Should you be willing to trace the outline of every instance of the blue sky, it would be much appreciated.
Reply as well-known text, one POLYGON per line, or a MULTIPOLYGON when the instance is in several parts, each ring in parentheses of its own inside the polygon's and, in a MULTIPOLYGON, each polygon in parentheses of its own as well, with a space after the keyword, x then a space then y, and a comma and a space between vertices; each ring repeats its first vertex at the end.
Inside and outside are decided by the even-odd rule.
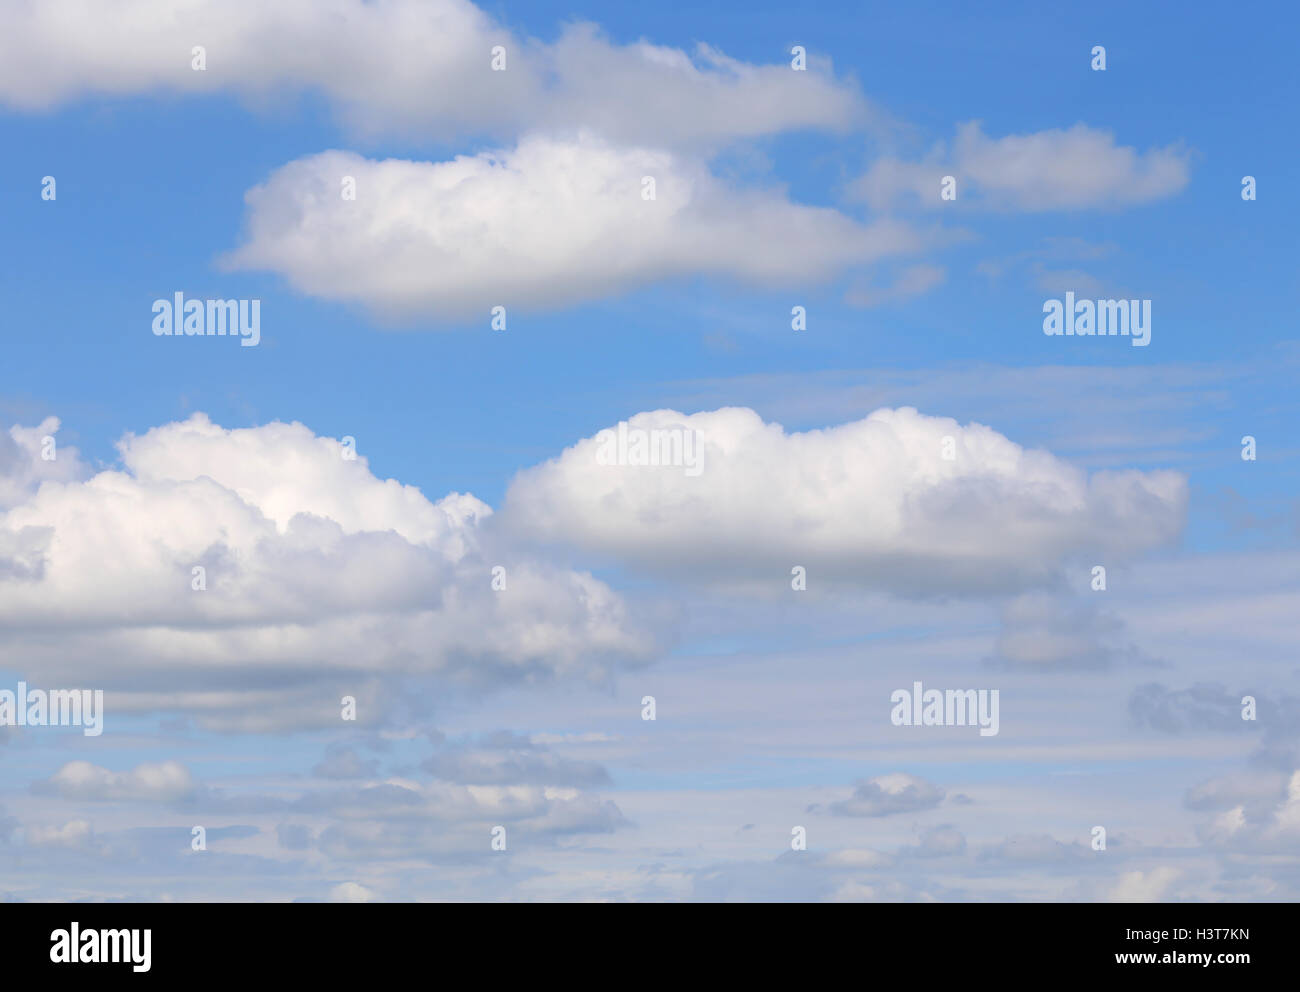
POLYGON ((0 889, 14 898, 1070 898, 1296 898, 1295 639, 1280 618, 1297 605, 1295 162, 1293 12, 1281 5, 1084 8, 742 4, 690 11, 625 4, 462 5, 398 0, 381 8, 411 18, 409 36, 371 6, 337 0, 362 28, 331 57, 309 40, 276 50, 267 31, 329 32, 324 16, 297 2, 281 27, 260 22, 255 4, 199 5, 189 21, 75 12, 60 28, 17 14, 0 81, 0 281, 9 307, 0 421, 31 430, 56 416, 60 462, 41 465, 28 430, 0 455, 0 591, 0 688, 59 676, 108 687, 110 732, 95 740, 52 728, 1 737, 0 863, 25 867, 0 889), (689 418, 737 467, 701 495, 622 480, 601 500, 588 487, 580 442, 637 414, 667 409, 689 418), (383 813, 376 789, 402 789, 460 809, 447 789, 501 786, 582 793, 537 796, 508 867, 482 861, 475 815, 433 841, 383 813), (983 754, 956 728, 896 728, 885 719, 891 686, 1000 686, 1005 729, 983 754), (1065 293, 1152 300, 1152 343, 1043 335, 1042 306, 1065 293), (154 336, 150 305, 173 295, 261 300, 261 344, 154 336), (217 611, 149 599, 162 587, 145 547, 241 563, 217 611), (521 614, 496 614, 459 587, 480 563, 525 561, 539 585, 521 614), (924 496, 915 451, 934 433, 956 432, 978 462, 960 488, 924 496), (467 492, 497 512, 455 551, 431 503, 467 492), (298 714, 351 677, 367 684, 361 729, 298 714), (359 209, 386 233, 367 240, 329 203, 339 161, 363 172, 359 209), (183 510, 205 477, 257 515, 201 526, 183 510), (494 78, 465 72, 500 38, 532 84, 501 97, 494 78), (400 620, 408 574, 469 618, 400 620), (635 182, 656 161, 662 201, 637 215, 598 183, 635 182), (28 526, 53 528, 35 580, 7 561, 28 526), (315 465, 320 440, 355 437, 364 477, 315 465), (194 862, 185 823, 255 828, 194 862), (61 851, 118 865, 98 888, 44 859, 61 851), (885 443, 853 426, 880 408, 917 408, 885 443), (814 822, 807 871, 777 860, 800 817, 814 822), (179 829, 176 853, 128 856, 136 830, 179 829), (1109 816, 1125 825, 1107 863, 1087 848, 1087 828, 1109 816), (565 213, 556 160, 598 177, 565 213), (1222 722, 1248 688, 1265 701, 1259 729, 1222 722), (1088 589, 1087 568, 1105 545, 1113 563, 1104 607, 1088 589), (793 45, 808 49, 812 90, 785 90, 793 45), (104 502, 101 472, 125 472, 133 510, 104 502), (789 567, 805 547, 812 577, 807 597, 789 596, 789 567), (491 331, 478 279, 508 306, 507 331, 491 331), (340 527, 338 541, 290 526, 293 509, 340 527), (78 576, 100 562, 116 588, 98 602, 78 576), (199 414, 221 428, 219 441, 165 428, 199 414), (288 628, 310 633, 288 656, 256 652, 288 628), (957 201, 938 202, 932 171, 958 174, 957 201), (949 831, 964 837, 959 851, 907 853, 949 831), (436 184, 480 168, 463 203, 436 184), (389 478, 420 491, 421 505, 390 503, 389 478), (1003 443, 1051 453, 1043 468, 1007 454, 1003 443), (748 407, 768 434, 710 411, 748 407), (375 657, 321 661, 311 658, 370 644, 375 657), (284 824, 309 827, 310 845, 285 846, 284 824), (1058 484, 1084 508, 1065 512, 1045 494, 1058 484), (191 71, 188 45, 207 42, 208 69, 191 71), (647 693, 667 712, 653 723, 636 716, 647 693), (321 772, 325 753, 353 755, 343 773, 321 772), (1113 781, 1104 799, 1063 784, 1113 781), (431 630, 453 645, 422 661, 431 630), (472 765, 507 753, 513 774, 472 765), (256 705, 222 696, 240 678, 256 705), (1129 471, 1123 490, 1086 481, 1129 471), (806 307, 808 330, 791 330, 791 307, 806 307), (1257 438, 1258 460, 1242 461, 1242 436, 1257 438), (86 659, 89 630, 111 647, 86 659), (711 64, 701 42, 739 63, 711 64), (114 446, 141 438, 128 465, 114 446), (1285 865, 1267 885, 1262 859, 1285 865))

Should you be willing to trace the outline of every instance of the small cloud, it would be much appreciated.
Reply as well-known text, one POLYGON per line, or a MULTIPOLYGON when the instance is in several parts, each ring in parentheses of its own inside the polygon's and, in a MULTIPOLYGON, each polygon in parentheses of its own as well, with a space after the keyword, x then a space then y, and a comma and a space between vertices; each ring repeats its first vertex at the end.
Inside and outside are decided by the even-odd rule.
POLYGON ((970 202, 986 208, 1029 212, 1121 207, 1155 201, 1181 192, 1189 182, 1190 153, 1176 145, 1139 152, 1133 147, 1117 145, 1113 133, 1079 124, 1072 127, 994 138, 985 135, 978 120, 959 125, 951 150, 939 144, 923 162, 905 162, 893 157, 880 158, 850 191, 878 209, 909 199, 922 206, 951 208, 970 202), (947 175, 956 179, 956 200, 941 199, 941 183, 947 175))
POLYGON ((1122 874, 1118 882, 1112 890, 1109 897, 1111 901, 1141 903, 1162 901, 1170 886, 1183 874, 1179 869, 1163 866, 1147 872, 1135 871, 1122 874))
POLYGON ((29 826, 24 829, 24 839, 29 846, 39 847, 84 848, 92 842, 93 832, 89 822, 85 820, 73 820, 61 826, 29 826))
POLYGON ((858 783, 851 798, 831 804, 831 810, 834 815, 861 817, 878 817, 931 809, 939 805, 945 794, 943 789, 922 779, 903 773, 897 773, 877 777, 858 783))
POLYGON ((373 891, 355 882, 346 882, 335 886, 330 890, 329 901, 336 903, 367 903, 375 901, 377 897, 373 891))

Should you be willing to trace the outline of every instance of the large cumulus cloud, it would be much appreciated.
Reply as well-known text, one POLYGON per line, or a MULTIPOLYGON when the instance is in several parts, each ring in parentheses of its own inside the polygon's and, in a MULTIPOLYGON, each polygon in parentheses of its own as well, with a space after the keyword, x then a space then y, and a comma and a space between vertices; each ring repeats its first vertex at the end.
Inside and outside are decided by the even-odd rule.
POLYGON ((509 526, 684 577, 717 577, 789 588, 792 566, 807 567, 809 588, 832 579, 865 583, 901 593, 989 592, 1050 582, 1070 557, 1085 554, 1115 561, 1172 540, 1182 531, 1187 482, 1177 473, 1128 471, 1087 473, 1045 451, 1027 450, 986 426, 924 415, 911 408, 877 410, 864 419, 820 430, 789 432, 746 408, 728 408, 688 415, 666 409, 631 416, 627 430, 688 432, 703 448, 701 468, 614 463, 613 434, 590 436, 544 464, 519 472, 507 494, 501 516, 509 526))
POLYGON ((492 510, 471 495, 455 493, 431 502, 413 487, 374 477, 363 458, 346 459, 344 446, 294 423, 228 431, 199 415, 120 442, 120 467, 70 481, 48 479, 0 516, 0 548, 27 567, 0 569, 0 635, 10 667, 50 685, 105 688, 109 710, 147 707, 192 709, 211 724, 249 729, 337 724, 342 693, 357 697, 361 722, 369 722, 400 700, 392 678, 434 676, 471 686, 569 675, 600 680, 621 660, 643 660, 652 645, 632 622, 620 597, 591 576, 514 554, 485 531, 492 510), (505 567, 506 589, 492 590, 492 568, 505 567), (195 568, 205 569, 206 589, 195 590, 195 568))

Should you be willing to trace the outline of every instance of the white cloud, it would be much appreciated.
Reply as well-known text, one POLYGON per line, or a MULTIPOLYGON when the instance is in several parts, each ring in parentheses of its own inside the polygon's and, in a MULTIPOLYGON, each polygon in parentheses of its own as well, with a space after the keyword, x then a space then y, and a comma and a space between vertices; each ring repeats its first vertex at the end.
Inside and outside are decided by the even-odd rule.
POLYGON ((470 495, 455 493, 431 503, 417 489, 371 475, 364 457, 344 460, 342 445, 294 423, 228 431, 199 415, 121 442, 122 470, 102 471, 82 481, 48 482, 25 501, 0 514, 0 533, 8 543, 27 541, 28 571, 0 570, 0 642, 17 670, 40 674, 47 685, 104 687, 107 715, 129 708, 192 708, 209 724, 250 729, 337 724, 342 694, 356 696, 360 722, 371 723, 388 707, 420 702, 381 688, 388 676, 440 675, 473 685, 570 675, 600 680, 620 660, 644 658, 653 644, 631 624, 622 600, 595 578, 515 554, 484 530, 491 509, 470 495), (499 562, 506 567, 507 591, 491 590, 491 568, 499 562), (194 567, 205 568, 206 590, 194 590, 194 567))
POLYGON ((1296 770, 1291 776, 1288 783, 1286 795, 1275 811, 1268 829, 1271 836, 1300 839, 1300 770, 1296 770))
POLYGON ((38 784, 37 792, 56 794, 65 799, 80 801, 125 801, 168 802, 182 799, 195 793, 195 784, 188 769, 177 761, 141 764, 129 771, 120 773, 83 761, 73 761, 62 766, 50 779, 38 784))
POLYGON ((1202 839, 1212 844, 1229 846, 1234 850, 1256 853, 1295 853, 1300 847, 1300 769, 1289 774, 1283 794, 1278 798, 1276 790, 1267 803, 1258 801, 1260 791, 1268 779, 1253 779, 1249 772, 1235 775, 1236 782, 1218 787, 1213 798, 1222 799, 1235 793, 1247 796, 1247 802, 1227 809, 1215 816, 1201 831, 1202 839))
POLYGON ((34 825, 24 828, 24 839, 27 844, 36 847, 72 848, 83 848, 89 845, 93 839, 93 832, 88 820, 73 820, 61 826, 46 826, 34 825))
POLYGON ((1187 496, 1185 478, 1172 472, 1084 472, 1044 451, 1027 450, 985 426, 923 415, 910 408, 878 410, 864 419, 820 430, 792 434, 743 407, 687 415, 665 409, 630 417, 630 428, 696 431, 703 447, 702 469, 695 477, 678 467, 601 464, 598 438, 586 438, 548 462, 519 473, 511 484, 500 516, 507 527, 685 577, 747 579, 763 573, 774 589, 789 588, 792 566, 807 567, 809 588, 831 577, 873 584, 897 593, 987 592, 1030 585, 1053 577, 1067 557, 1085 551, 1121 558, 1165 542, 1180 533, 1187 496), (952 438, 952 460, 944 458, 945 438, 952 438))
MULTIPOLYGON (((13 426, 6 432, 0 432, 0 511, 26 499, 45 481, 67 481, 77 478, 84 470, 76 449, 70 446, 59 446, 56 439, 60 424, 59 418, 50 416, 34 427, 13 426), (57 443, 49 445, 47 438, 57 443)), ((0 544, 0 569, 3 568, 4 545, 0 544)))
POLYGON ((468 0, 279 0, 187 0, 160 10, 156 0, 57 0, 49 3, 23 3, 6 12, 5 32, 0 35, 0 103, 28 110, 49 109, 86 96, 232 93, 254 103, 301 92, 323 96, 348 126, 361 133, 401 133, 436 140, 479 134, 509 137, 533 128, 593 126, 612 138, 660 143, 709 142, 763 135, 798 127, 843 128, 863 118, 867 109, 855 86, 835 80, 817 58, 804 73, 791 71, 785 51, 773 50, 774 64, 760 66, 734 60, 703 44, 693 53, 646 43, 612 44, 591 24, 568 25, 552 45, 515 35, 468 0), (492 71, 492 48, 506 48, 506 71, 492 71), (193 47, 206 48, 206 70, 192 69, 193 47))
POLYGON ((510 150, 463 156, 441 163, 369 159, 344 151, 323 152, 285 165, 248 193, 245 241, 223 261, 228 267, 277 271, 304 294, 359 303, 392 317, 477 318, 486 323, 491 307, 554 307, 605 296, 673 277, 708 275, 772 286, 821 282, 845 268, 922 247, 922 238, 896 221, 864 226, 832 209, 794 204, 777 190, 728 190, 698 161, 673 152, 617 146, 587 131, 570 140, 532 135, 510 150), (342 199, 342 177, 356 178, 356 200, 342 199), (643 177, 655 179, 654 200, 643 198, 643 177))
POLYGON ((1067 129, 1055 129, 994 139, 984 134, 978 121, 959 125, 952 151, 940 147, 924 162, 906 162, 890 157, 880 158, 854 186, 854 191, 873 206, 884 207, 903 197, 913 197, 921 206, 936 207, 975 202, 992 207, 1030 211, 1114 207, 1148 202, 1179 193, 1189 181, 1189 155, 1178 146, 1150 149, 1144 153, 1128 146, 1116 146, 1113 133, 1079 124, 1067 129), (944 202, 940 196, 942 178, 951 175, 957 180, 957 200, 944 202))
POLYGON ((1161 866, 1146 872, 1138 871, 1123 873, 1111 892, 1110 899, 1116 902, 1155 902, 1163 900, 1170 886, 1182 876, 1182 870, 1168 866, 1161 866))
POLYGON ((1248 825, 1243 806, 1240 805, 1224 811, 1215 816, 1208 827, 1203 832, 1203 838, 1212 842, 1223 843, 1228 842, 1248 825))

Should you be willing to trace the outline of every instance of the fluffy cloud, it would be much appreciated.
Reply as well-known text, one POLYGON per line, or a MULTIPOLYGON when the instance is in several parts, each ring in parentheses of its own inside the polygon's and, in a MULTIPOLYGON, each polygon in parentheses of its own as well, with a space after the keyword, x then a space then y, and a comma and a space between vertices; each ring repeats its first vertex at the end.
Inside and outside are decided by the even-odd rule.
POLYGON ((833 210, 794 204, 776 190, 730 191, 695 160, 672 152, 614 145, 588 132, 571 139, 531 136, 511 150, 459 157, 442 163, 370 159, 336 150, 291 162, 249 192, 245 242, 224 260, 228 267, 277 271, 299 291, 323 298, 361 303, 391 317, 460 318, 471 315, 486 322, 491 307, 555 307, 634 288, 660 279, 701 274, 776 285, 822 281, 845 267, 922 247, 921 237, 895 221, 864 226, 833 210), (356 200, 344 200, 339 192, 345 175, 356 180, 356 200), (655 179, 655 199, 643 198, 643 177, 655 179))
MULTIPOLYGON (((48 417, 35 427, 14 426, 6 432, 0 432, 0 511, 27 499, 44 481, 69 481, 77 478, 84 470, 75 448, 48 444, 46 438, 56 442, 60 423, 58 417, 48 417)), ((0 574, 3 574, 5 546, 0 543, 0 574)))
POLYGON ((896 593, 987 592, 1047 581, 1069 555, 1085 551, 1121 558, 1173 539, 1181 530, 1187 494, 1184 477, 1170 472, 1084 472, 1044 451, 1026 450, 989 428, 920 414, 911 408, 878 410, 862 420, 820 430, 792 434, 743 407, 686 415, 668 409, 639 414, 629 419, 625 458, 616 451, 618 431, 585 439, 556 458, 518 474, 507 494, 501 518, 515 529, 696 579, 717 576, 753 581, 759 572, 786 589, 793 565, 808 567, 809 589, 829 577, 878 585, 896 593), (616 464, 634 461, 631 438, 672 438, 674 430, 680 440, 698 439, 702 455, 699 470, 661 465, 616 464), (945 438, 951 439, 953 459, 944 458, 945 438))
POLYGON ((9 546, 26 541, 27 570, 0 570, 0 641, 19 672, 39 672, 48 685, 104 687, 107 710, 174 707, 195 710, 206 724, 248 729, 336 724, 341 694, 354 695, 363 724, 395 705, 417 705, 419 694, 392 692, 389 677, 438 675, 471 685, 572 674, 599 680, 620 660, 643 658, 652 645, 631 624, 621 599, 596 579, 512 554, 483 530, 491 509, 471 496, 455 493, 431 503, 415 488, 372 476, 363 458, 345 459, 342 446, 295 423, 227 431, 200 415, 120 442, 121 467, 77 481, 48 481, 27 499, 0 515, 0 533, 9 546), (491 591, 491 567, 507 562, 507 591, 491 591), (195 590, 194 567, 205 568, 206 590, 195 590))
POLYGON ((902 813, 919 812, 937 807, 945 796, 945 790, 923 779, 904 773, 895 773, 876 777, 858 784, 850 798, 831 804, 831 810, 835 815, 869 817, 880 817, 902 813))
POLYGON ((61 826, 45 826, 35 825, 24 828, 24 840, 29 845, 38 847, 71 848, 75 849, 88 847, 93 841, 93 831, 89 822, 82 820, 73 820, 61 826))
POLYGON ((118 802, 125 801, 148 802, 170 802, 186 798, 194 793, 196 786, 187 768, 178 762, 144 763, 127 772, 117 773, 85 761, 73 761, 63 766, 48 780, 37 784, 33 789, 39 793, 56 795, 67 800, 118 802))
POLYGON ((1177 146, 1140 152, 1128 146, 1116 146, 1113 134, 1079 124, 1067 129, 1055 129, 997 139, 985 136, 978 121, 959 126, 951 152, 941 147, 926 162, 914 163, 888 157, 880 159, 854 186, 854 191, 873 206, 884 207, 906 196, 927 207, 945 205, 940 196, 941 179, 949 174, 957 179, 957 204, 971 201, 994 207, 1030 211, 1126 206, 1151 201, 1179 193, 1189 182, 1188 154, 1177 146))
POLYGON ((866 108, 855 86, 836 81, 816 59, 806 72, 792 72, 788 62, 759 66, 737 61, 704 44, 689 52, 645 43, 613 45, 590 24, 571 24, 552 45, 517 36, 467 0, 284 0, 271 6, 258 0, 188 0, 161 12, 154 0, 61 0, 55 3, 21 3, 6 12, 5 32, 0 37, 0 103, 24 109, 47 109, 87 95, 188 94, 232 93, 257 103, 288 92, 320 94, 355 131, 414 134, 444 140, 461 135, 511 136, 535 128, 591 126, 614 138, 658 143, 711 142, 762 135, 799 127, 843 128, 862 118, 866 108), (492 71, 493 47, 505 48, 506 71, 492 71), (193 47, 206 48, 206 69, 192 69, 193 47))

